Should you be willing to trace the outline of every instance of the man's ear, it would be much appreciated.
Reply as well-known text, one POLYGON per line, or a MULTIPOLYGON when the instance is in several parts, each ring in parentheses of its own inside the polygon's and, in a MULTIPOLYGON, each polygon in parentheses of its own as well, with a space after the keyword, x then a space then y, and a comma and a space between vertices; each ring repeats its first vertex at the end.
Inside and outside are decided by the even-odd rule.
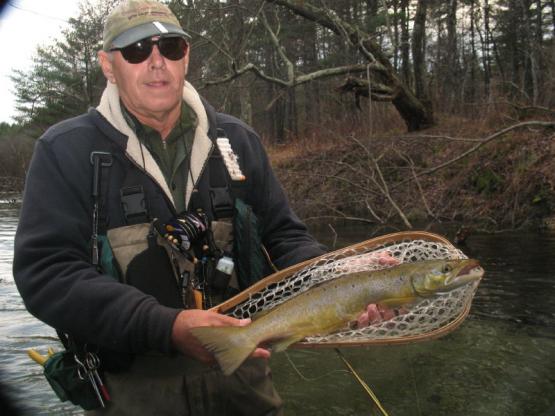
POLYGON ((98 53, 98 57, 100 64, 101 68, 106 79, 110 82, 115 84, 116 80, 113 70, 113 55, 109 52, 101 50, 98 53))

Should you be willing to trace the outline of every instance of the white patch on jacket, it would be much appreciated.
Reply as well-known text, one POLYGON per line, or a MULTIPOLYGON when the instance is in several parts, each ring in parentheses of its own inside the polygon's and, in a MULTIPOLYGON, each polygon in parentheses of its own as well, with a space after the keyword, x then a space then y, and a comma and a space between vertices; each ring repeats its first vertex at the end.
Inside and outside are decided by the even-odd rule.
POLYGON ((225 165, 229 173, 232 180, 237 181, 242 181, 246 179, 245 175, 241 171, 238 161, 239 157, 236 155, 231 146, 228 138, 217 138, 217 145, 219 149, 225 165))

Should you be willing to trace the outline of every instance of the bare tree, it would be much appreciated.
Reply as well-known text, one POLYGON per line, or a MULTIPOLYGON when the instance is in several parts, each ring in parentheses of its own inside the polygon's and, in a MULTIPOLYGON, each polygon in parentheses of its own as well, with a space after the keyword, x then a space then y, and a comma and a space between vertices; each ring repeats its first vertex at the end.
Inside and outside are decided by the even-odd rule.
POLYGON ((414 85, 416 97, 423 101, 428 100, 429 97, 425 85, 425 75, 426 71, 425 64, 425 56, 426 26, 427 4, 427 0, 419 0, 417 5, 412 36, 412 50, 414 73, 414 85))
POLYGON ((404 120, 409 131, 418 130, 430 126, 434 123, 432 112, 422 104, 408 87, 401 80, 395 71, 386 55, 378 44, 366 33, 342 20, 336 15, 308 3, 301 4, 286 0, 268 0, 268 2, 277 4, 286 7, 298 15, 315 22, 332 31, 339 36, 345 37, 361 54, 368 62, 369 67, 372 71, 373 81, 384 85, 392 91, 391 100, 394 105, 404 120))

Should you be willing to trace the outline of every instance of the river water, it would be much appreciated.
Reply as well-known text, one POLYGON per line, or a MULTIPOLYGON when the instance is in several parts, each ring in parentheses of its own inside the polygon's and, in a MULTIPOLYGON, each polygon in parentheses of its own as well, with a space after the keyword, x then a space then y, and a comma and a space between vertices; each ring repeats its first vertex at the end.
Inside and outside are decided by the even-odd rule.
MULTIPOLYGON (((342 349, 343 354, 380 400, 385 410, 392 416, 552 416, 555 412, 555 234, 504 233, 495 235, 472 234, 462 249, 469 257, 478 258, 487 272, 476 294, 470 315, 460 328, 440 339, 409 345, 342 349)), ((43 377, 41 368, 27 357, 26 349, 35 348, 44 353, 48 347, 60 348, 53 330, 31 316, 26 310, 16 290, 11 272, 13 249, 13 237, 17 223, 17 210, 5 208, 0 210, 0 376, 27 415, 69 415, 82 413, 78 408, 58 400, 43 377)), ((381 415, 366 393, 346 368, 334 350, 290 350, 285 353, 274 354, 271 360, 275 383, 285 402, 285 415, 381 415)), ((368 239, 374 230, 359 227, 355 229, 337 228, 338 247, 368 239)), ((324 243, 331 243, 331 232, 316 233, 324 243)))

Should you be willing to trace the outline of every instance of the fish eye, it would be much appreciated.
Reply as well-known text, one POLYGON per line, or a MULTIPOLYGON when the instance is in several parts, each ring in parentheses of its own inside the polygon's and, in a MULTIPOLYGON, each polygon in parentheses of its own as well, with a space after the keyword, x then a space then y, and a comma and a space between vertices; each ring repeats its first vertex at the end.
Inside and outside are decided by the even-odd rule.
POLYGON ((449 264, 445 264, 442 269, 442 273, 448 273, 452 270, 452 266, 449 264))

